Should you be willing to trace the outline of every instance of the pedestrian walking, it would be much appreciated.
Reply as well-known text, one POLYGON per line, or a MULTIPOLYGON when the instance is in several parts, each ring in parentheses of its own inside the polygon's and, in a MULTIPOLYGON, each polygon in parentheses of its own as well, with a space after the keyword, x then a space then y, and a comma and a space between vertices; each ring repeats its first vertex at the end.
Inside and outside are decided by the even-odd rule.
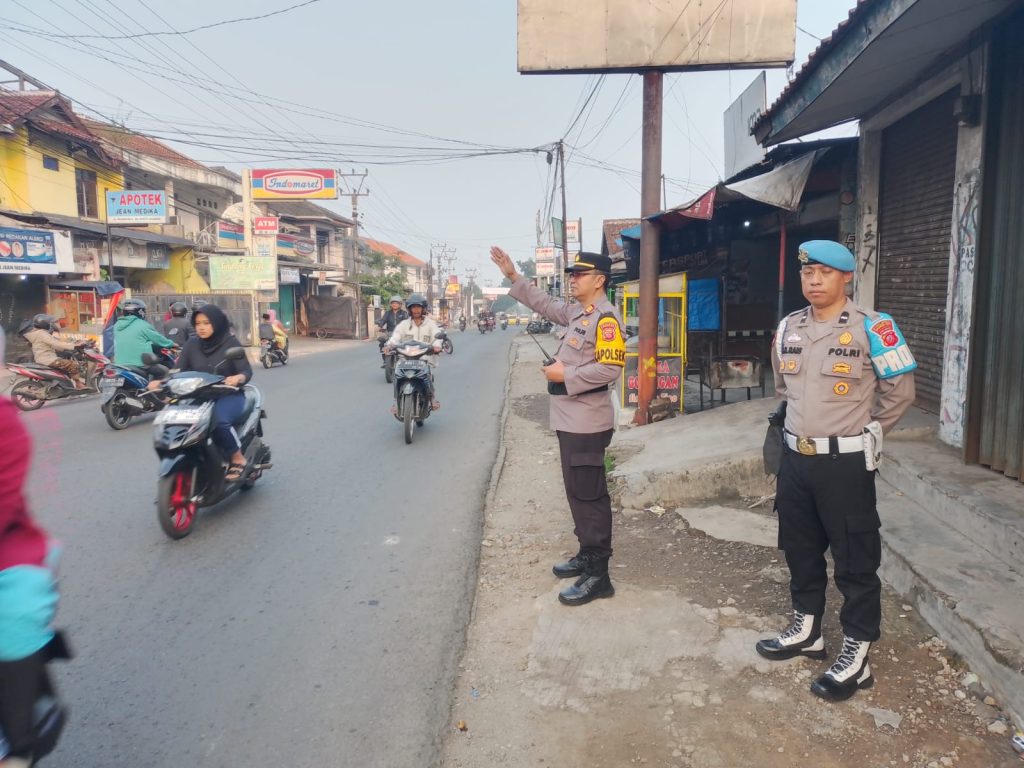
POLYGON ((542 368, 550 396, 550 425, 558 437, 563 479, 579 545, 578 553, 566 562, 554 565, 553 572, 559 578, 576 578, 574 584, 560 592, 559 601, 572 607, 615 594, 608 572, 608 563, 612 553, 612 515, 605 468, 605 453, 614 429, 614 386, 625 366, 625 347, 621 318, 606 296, 612 262, 606 255, 582 252, 566 269, 575 303, 571 304, 550 296, 517 273, 510 257, 499 247, 491 247, 492 260, 512 283, 509 295, 555 323, 567 328, 553 361, 542 368))
POLYGON ((771 353, 777 394, 784 399, 784 443, 777 481, 776 508, 779 519, 779 543, 789 567, 793 623, 776 637, 759 641, 755 650, 767 659, 786 659, 801 655, 823 660, 827 655, 821 632, 827 585, 825 550, 832 550, 835 584, 844 597, 840 617, 844 636, 842 648, 832 666, 810 686, 812 693, 826 700, 841 701, 874 684, 869 663, 870 646, 880 638, 880 519, 876 508, 875 473, 881 455, 883 434, 889 431, 913 402, 915 361, 895 321, 888 315, 862 309, 845 296, 853 276, 855 261, 849 250, 837 242, 820 240, 803 243, 799 249, 801 287, 810 306, 786 316, 778 326, 771 353))

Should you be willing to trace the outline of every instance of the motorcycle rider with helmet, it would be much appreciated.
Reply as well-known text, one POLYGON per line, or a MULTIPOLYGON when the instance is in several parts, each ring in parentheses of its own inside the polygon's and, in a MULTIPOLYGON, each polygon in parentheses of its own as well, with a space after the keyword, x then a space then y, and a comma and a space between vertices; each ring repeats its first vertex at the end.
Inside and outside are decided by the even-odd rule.
MULTIPOLYGON (((400 323, 408 318, 409 314, 404 307, 404 301, 399 295, 392 295, 389 302, 390 306, 388 311, 384 313, 378 324, 378 328, 381 332, 385 332, 389 335, 393 333, 396 326, 400 323)), ((386 342, 380 342, 379 346, 381 351, 382 359, 382 369, 385 365, 385 361, 384 346, 386 342)))
POLYGON ((188 317, 188 309, 185 302, 177 301, 171 304, 170 309, 171 319, 165 322, 164 327, 164 334, 178 346, 182 346, 185 342, 192 334, 192 327, 188 317))
POLYGON ((146 319, 146 306, 141 300, 129 299, 122 304, 120 308, 122 315, 117 321, 114 327, 114 362, 118 365, 138 367, 144 367, 143 354, 152 353, 155 347, 164 349, 174 347, 175 342, 159 333, 146 319))
POLYGON ((41 312, 33 317, 30 327, 21 334, 31 345, 34 362, 40 365, 44 365, 67 374, 72 380, 76 389, 87 389, 80 367, 76 361, 58 356, 60 352, 71 352, 89 345, 89 341, 67 342, 57 338, 53 333, 59 328, 55 317, 41 312))
MULTIPOLYGON (((409 317, 396 325, 391 336, 385 343, 384 350, 388 353, 404 341, 414 341, 423 342, 431 345, 435 352, 440 352, 442 348, 442 340, 434 337, 441 332, 440 326, 426 313, 427 301, 421 294, 412 294, 406 301, 409 317)), ((433 409, 436 410, 441 406, 435 395, 433 377, 432 373, 430 381, 430 395, 433 409)), ((426 361, 434 369, 437 364, 436 359, 431 358, 426 361)))

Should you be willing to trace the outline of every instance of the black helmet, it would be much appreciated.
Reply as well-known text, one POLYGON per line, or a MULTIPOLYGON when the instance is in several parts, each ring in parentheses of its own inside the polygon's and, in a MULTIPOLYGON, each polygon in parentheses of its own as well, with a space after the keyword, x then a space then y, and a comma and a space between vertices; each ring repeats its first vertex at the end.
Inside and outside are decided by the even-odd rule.
POLYGON ((57 324, 57 321, 55 317, 49 314, 39 313, 34 316, 32 320, 32 326, 39 329, 50 330, 54 328, 57 324))
POLYGON ((427 308, 427 300, 420 294, 414 293, 408 297, 405 303, 407 308, 409 309, 418 304, 425 312, 427 308))
POLYGON ((192 307, 192 311, 195 312, 199 310, 207 304, 208 302, 202 299, 197 299, 193 301, 192 307))
POLYGON ((128 316, 135 316, 145 320, 146 312, 146 306, 144 302, 136 299, 129 299, 121 304, 120 308, 123 315, 128 316))
POLYGON ((186 304, 180 301, 176 301, 170 305, 170 312, 173 317, 186 317, 188 310, 186 304))

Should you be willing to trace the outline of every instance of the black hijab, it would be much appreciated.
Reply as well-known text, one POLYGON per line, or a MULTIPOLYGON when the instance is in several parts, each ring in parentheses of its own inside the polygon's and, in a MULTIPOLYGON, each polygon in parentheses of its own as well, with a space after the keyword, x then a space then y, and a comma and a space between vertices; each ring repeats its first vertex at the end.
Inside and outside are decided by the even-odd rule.
POLYGON ((230 322, 225 312, 216 305, 207 303, 193 313, 191 320, 194 329, 198 315, 204 315, 213 327, 214 331, 212 335, 206 339, 196 336, 204 353, 208 354, 218 349, 230 335, 230 322))

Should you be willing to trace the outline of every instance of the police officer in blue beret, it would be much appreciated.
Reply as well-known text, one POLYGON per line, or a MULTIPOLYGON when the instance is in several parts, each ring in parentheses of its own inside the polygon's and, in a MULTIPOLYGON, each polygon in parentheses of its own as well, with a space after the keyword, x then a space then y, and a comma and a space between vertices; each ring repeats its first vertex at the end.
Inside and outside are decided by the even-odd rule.
POLYGON ((864 310, 847 298, 846 291, 857 265, 846 247, 831 240, 803 242, 798 253, 802 291, 810 305, 785 317, 777 328, 771 355, 778 397, 784 398, 784 443, 777 481, 776 508, 779 518, 779 546, 783 548, 790 573, 790 591, 794 616, 792 624, 777 636, 759 641, 755 648, 762 657, 782 660, 800 655, 825 660, 827 653, 821 631, 827 584, 825 552, 830 549, 834 562, 834 580, 844 599, 840 617, 845 640, 833 664, 810 686, 813 694, 827 700, 840 701, 873 684, 868 654, 872 643, 879 639, 881 614, 879 569, 881 548, 874 476, 881 458, 882 436, 894 426, 913 401, 915 360, 894 320, 887 314, 864 310))

